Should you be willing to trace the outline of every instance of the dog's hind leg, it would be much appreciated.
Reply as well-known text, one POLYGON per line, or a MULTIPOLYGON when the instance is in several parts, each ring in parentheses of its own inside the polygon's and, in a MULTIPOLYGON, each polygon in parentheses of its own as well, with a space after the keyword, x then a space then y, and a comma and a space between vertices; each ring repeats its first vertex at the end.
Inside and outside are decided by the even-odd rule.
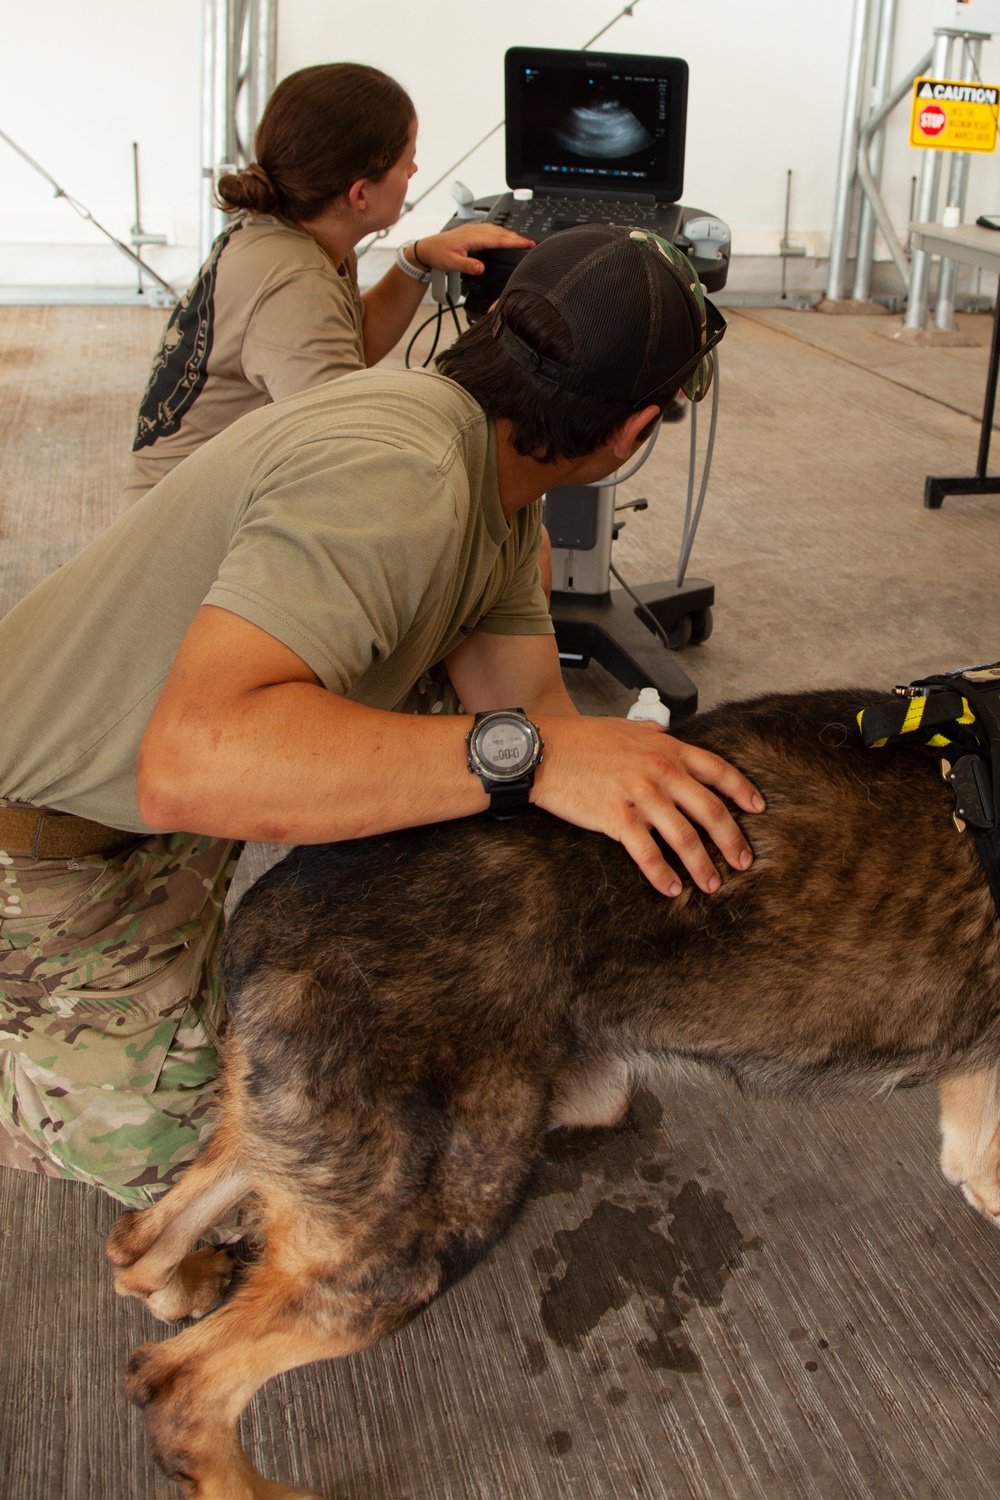
POLYGON ((208 1145, 167 1193, 150 1207, 125 1213, 114 1225, 107 1241, 107 1255, 116 1268, 115 1289, 121 1296, 136 1296, 144 1300, 155 1315, 165 1321, 204 1316, 219 1299, 232 1274, 232 1264, 226 1252, 209 1247, 193 1250, 201 1236, 248 1191, 248 1179, 238 1164, 231 1131, 223 1119, 208 1145))
POLYGON ((967 1200, 986 1217, 1000 1226, 1000 1070, 987 1070, 945 1079, 940 1082, 941 1167, 946 1179, 961 1187, 967 1200))

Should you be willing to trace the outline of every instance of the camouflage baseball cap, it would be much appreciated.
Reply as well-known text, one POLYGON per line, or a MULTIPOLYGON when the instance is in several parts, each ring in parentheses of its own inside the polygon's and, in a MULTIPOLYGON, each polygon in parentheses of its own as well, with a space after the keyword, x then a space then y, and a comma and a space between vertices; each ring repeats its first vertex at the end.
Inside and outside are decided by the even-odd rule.
POLYGON ((629 402, 635 409, 662 402, 680 388, 695 402, 707 394, 713 374, 710 352, 726 332, 726 321, 706 298, 693 265, 674 244, 646 230, 584 224, 555 233, 525 255, 509 279, 493 311, 493 334, 507 354, 522 368, 574 394, 629 402), (566 364, 541 354, 505 323, 504 307, 512 292, 530 291, 541 297, 563 317, 572 338, 573 356, 566 364))

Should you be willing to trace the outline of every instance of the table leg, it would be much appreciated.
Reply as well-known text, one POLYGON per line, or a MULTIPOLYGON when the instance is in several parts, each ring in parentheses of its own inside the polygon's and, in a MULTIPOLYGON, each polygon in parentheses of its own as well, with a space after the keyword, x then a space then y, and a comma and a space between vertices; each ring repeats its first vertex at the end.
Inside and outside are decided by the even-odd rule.
POLYGON ((991 347, 988 371, 976 474, 979 479, 986 478, 994 413, 1000 356, 1000 294, 995 305, 991 347))
POLYGON ((988 477, 986 472, 988 464, 1000 361, 1000 293, 994 311, 993 328, 976 471, 975 477, 927 477, 925 481, 924 504, 926 508, 940 508, 945 495, 967 495, 1000 494, 1000 476, 988 477))

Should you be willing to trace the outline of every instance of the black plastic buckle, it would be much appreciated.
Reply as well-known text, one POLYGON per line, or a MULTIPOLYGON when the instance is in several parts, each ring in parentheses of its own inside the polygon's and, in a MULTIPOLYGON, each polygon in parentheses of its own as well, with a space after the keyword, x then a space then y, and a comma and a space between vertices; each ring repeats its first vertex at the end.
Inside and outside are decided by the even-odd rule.
POLYGON ((975 828, 991 829, 996 821, 989 768, 982 757, 968 753, 952 764, 942 760, 942 773, 955 795, 956 803, 955 816, 975 828))

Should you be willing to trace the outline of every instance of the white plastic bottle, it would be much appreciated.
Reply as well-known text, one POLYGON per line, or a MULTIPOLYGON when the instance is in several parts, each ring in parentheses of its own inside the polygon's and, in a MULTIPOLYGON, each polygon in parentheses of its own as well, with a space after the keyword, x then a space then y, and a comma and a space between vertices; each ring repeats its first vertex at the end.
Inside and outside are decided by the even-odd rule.
POLYGON ((670 725, 670 710, 661 700, 656 689, 652 687, 645 687, 640 690, 638 698, 628 711, 627 718, 631 720, 653 720, 665 729, 670 725))

